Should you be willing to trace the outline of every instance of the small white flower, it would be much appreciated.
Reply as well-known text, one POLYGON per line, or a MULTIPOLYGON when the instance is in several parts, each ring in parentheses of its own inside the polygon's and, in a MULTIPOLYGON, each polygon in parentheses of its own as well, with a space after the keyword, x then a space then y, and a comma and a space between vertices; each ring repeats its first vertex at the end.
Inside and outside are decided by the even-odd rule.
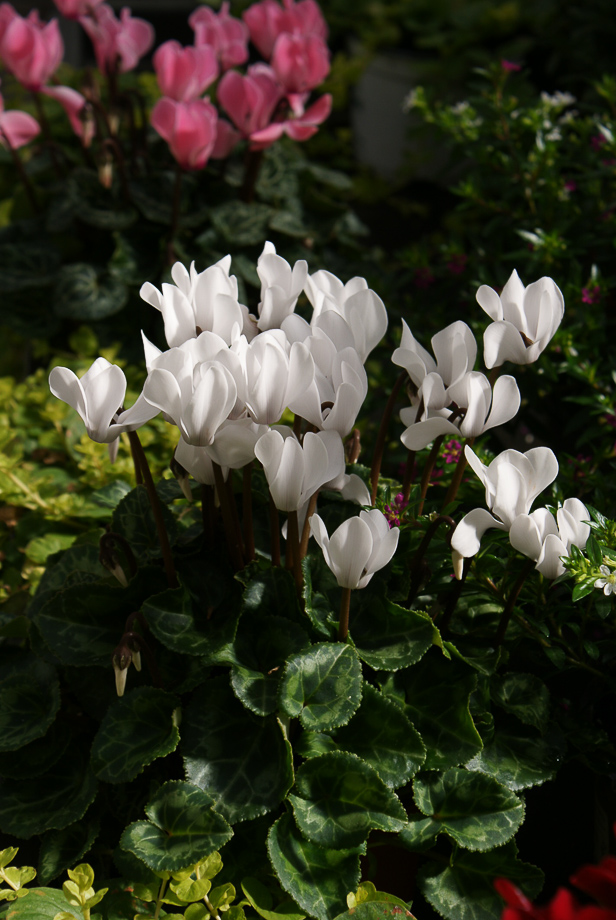
POLYGON ((600 565, 600 571, 604 577, 596 580, 594 584, 594 588, 602 588, 605 595, 616 594, 616 572, 611 570, 607 565, 600 565))
POLYGON ((326 563, 335 576, 340 587, 353 589, 366 587, 374 573, 385 566, 392 558, 396 550, 400 531, 398 527, 390 528, 386 518, 378 509, 367 511, 361 511, 359 516, 345 520, 329 538, 324 522, 317 513, 312 516, 310 522, 311 532, 322 549, 326 563))

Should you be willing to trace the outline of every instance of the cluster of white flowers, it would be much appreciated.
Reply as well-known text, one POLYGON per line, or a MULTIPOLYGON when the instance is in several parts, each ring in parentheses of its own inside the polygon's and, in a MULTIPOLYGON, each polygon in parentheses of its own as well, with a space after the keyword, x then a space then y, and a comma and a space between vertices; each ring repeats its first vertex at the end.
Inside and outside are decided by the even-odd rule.
MULTIPOLYGON (((530 513, 533 501, 557 477, 558 461, 549 447, 538 447, 523 453, 513 450, 505 450, 488 466, 484 466, 467 443, 465 450, 466 459, 485 487, 487 509, 474 509, 458 523, 451 542, 457 576, 462 577, 462 560, 477 554, 483 534, 489 527, 508 531, 513 547, 537 563, 536 568, 547 577, 556 578, 565 571, 560 557, 568 555, 572 544, 584 549, 590 532, 587 508, 577 499, 567 499, 554 517, 546 507, 530 513)), ((415 339, 404 321, 401 344, 393 354, 392 361, 406 369, 415 388, 411 406, 401 411, 401 419, 407 427, 400 438, 410 450, 419 450, 441 435, 457 435, 471 440, 487 430, 512 419, 520 408, 520 393, 515 379, 508 375, 498 376, 493 387, 485 375, 473 370, 477 354, 477 344, 471 329, 463 322, 455 322, 431 338, 435 360, 415 339)), ((476 300, 493 321, 484 331, 484 362, 487 369, 501 368, 505 361, 523 365, 536 361, 558 329, 564 313, 564 301, 561 292, 552 279, 545 277, 525 287, 514 270, 500 295, 484 284, 477 290, 476 300)))
MULTIPOLYGON (((386 332, 388 320, 384 304, 361 277, 344 284, 327 270, 309 275, 306 261, 297 261, 292 268, 267 242, 256 266, 262 290, 256 317, 239 301, 237 279, 230 274, 230 255, 200 273, 177 262, 172 269, 173 284, 163 284, 161 292, 148 282, 141 289, 141 297, 161 312, 169 349, 161 351, 143 336, 148 376, 135 406, 125 411, 126 380, 121 369, 99 357, 80 380, 69 368, 55 367, 49 377, 51 391, 78 411, 92 440, 108 443, 113 458, 120 433, 133 431, 160 412, 181 432, 174 460, 199 482, 214 486, 216 463, 226 480, 230 469, 241 469, 256 458, 261 463, 276 507, 285 512, 298 512, 301 521, 314 494, 324 487, 341 491, 345 497, 369 506, 369 491, 358 476, 346 473, 343 438, 350 433, 368 390, 365 360, 386 332), (310 428, 302 434, 278 423, 287 409, 310 428), (310 322, 294 312, 300 293, 304 291, 313 308, 310 322)), ((363 524, 345 528, 332 544, 332 558, 337 566, 336 545, 343 543, 344 554, 362 560, 366 542, 363 524)), ((358 582, 366 583, 376 550, 371 546, 359 569, 358 582)), ((322 521, 318 541, 324 541, 322 521)), ((386 545, 397 542, 397 532, 386 545)))

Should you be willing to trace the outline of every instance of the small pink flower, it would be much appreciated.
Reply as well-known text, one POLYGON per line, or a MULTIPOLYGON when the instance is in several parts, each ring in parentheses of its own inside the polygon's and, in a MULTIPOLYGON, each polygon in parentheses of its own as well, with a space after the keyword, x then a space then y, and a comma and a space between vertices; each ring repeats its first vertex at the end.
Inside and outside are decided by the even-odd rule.
POLYGON ((590 142, 593 150, 598 151, 606 143, 606 139, 602 134, 592 135, 590 142))
POLYGON ((141 59, 150 49, 155 41, 154 29, 150 23, 137 17, 132 17, 130 9, 122 8, 119 20, 109 5, 102 3, 92 14, 80 17, 79 21, 92 41, 98 66, 102 73, 108 75, 117 71, 123 73, 133 70, 141 59))
POLYGON ((235 71, 228 71, 220 81, 217 92, 218 101, 228 116, 244 138, 250 138, 257 132, 267 127, 272 119, 277 106, 282 96, 282 91, 271 68, 264 64, 256 64, 249 67, 245 76, 235 71))
POLYGON ((264 149, 268 147, 284 134, 299 142, 307 140, 317 132, 319 125, 330 115, 332 104, 332 97, 329 93, 321 97, 303 113, 282 121, 277 121, 260 131, 255 132, 251 137, 251 149, 255 150, 264 149))
POLYGON ((277 38, 272 54, 271 66, 286 94, 304 94, 318 86, 328 74, 330 69, 329 51, 324 41, 316 35, 303 36, 284 33, 277 38))
POLYGON ((270 60, 277 38, 284 33, 296 35, 315 35, 326 42, 328 29, 318 4, 313 0, 299 0, 298 4, 290 0, 284 0, 284 8, 275 0, 263 0, 250 6, 242 15, 250 33, 250 38, 263 57, 270 60))
POLYGON ((218 14, 203 5, 193 12, 189 18, 189 22, 195 33, 195 42, 196 46, 209 45, 214 49, 222 71, 244 63, 248 58, 248 28, 242 21, 229 15, 229 1, 224 1, 218 14))
POLYGON ((501 67, 504 71, 509 72, 519 72, 521 69, 521 65, 517 63, 510 61, 506 59, 501 59, 501 67))
POLYGON ((167 142, 174 157, 180 166, 187 170, 199 170, 205 166, 214 149, 217 137, 217 111, 209 100, 200 99, 187 102, 181 102, 165 97, 157 102, 152 111, 150 120, 153 127, 167 142))
POLYGON ((582 288, 582 302, 588 304, 594 304, 599 302, 601 298, 601 287, 597 284, 582 288))
POLYGON ((462 253, 455 253, 451 255, 449 262, 446 265, 447 269, 453 274, 460 274, 464 272, 468 258, 466 254, 462 253))
POLYGON ((77 19, 81 16, 90 15, 93 11, 103 0, 53 0, 59 12, 66 18, 71 19, 77 19))
POLYGON ((574 192, 576 191, 578 187, 576 182, 572 180, 569 180, 564 183, 564 187, 566 191, 570 192, 574 192))
POLYGON ((153 62, 159 86, 163 95, 179 101, 190 101, 201 96, 205 90, 218 77, 218 66, 214 49, 207 45, 183 48, 177 41, 171 40, 161 45, 156 51, 153 57, 153 62))
POLYGON ((40 127, 37 121, 27 113, 15 110, 4 111, 4 102, 0 94, 0 145, 14 149, 18 149, 31 141, 40 131, 40 127))
POLYGON ((48 23, 41 22, 37 11, 33 10, 25 19, 13 11, 14 15, 10 15, 10 11, 3 14, 2 21, 5 26, 0 42, 0 55, 6 67, 26 89, 38 92, 48 81, 52 74, 56 71, 62 60, 64 48, 57 20, 53 20, 48 23))
POLYGON ((616 428, 616 414, 608 413, 604 418, 605 423, 612 428, 616 428))
POLYGON ((451 440, 444 444, 442 456, 446 464, 457 463, 460 458, 462 449, 461 443, 456 440, 451 440))

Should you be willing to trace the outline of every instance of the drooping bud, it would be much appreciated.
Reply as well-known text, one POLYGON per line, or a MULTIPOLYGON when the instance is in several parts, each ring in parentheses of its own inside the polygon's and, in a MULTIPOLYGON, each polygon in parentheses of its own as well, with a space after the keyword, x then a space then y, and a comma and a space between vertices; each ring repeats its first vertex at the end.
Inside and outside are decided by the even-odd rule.
POLYGON ((122 697, 125 691, 128 669, 133 658, 133 652, 123 640, 115 650, 112 657, 112 662, 115 674, 115 680, 116 690, 118 697, 122 697))

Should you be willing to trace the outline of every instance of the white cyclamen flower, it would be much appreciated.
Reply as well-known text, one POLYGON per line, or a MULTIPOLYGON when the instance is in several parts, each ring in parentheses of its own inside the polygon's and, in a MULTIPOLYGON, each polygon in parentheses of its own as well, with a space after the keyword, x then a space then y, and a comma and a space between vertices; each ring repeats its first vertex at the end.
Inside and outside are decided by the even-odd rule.
POLYGON ((616 594, 616 572, 612 570, 606 565, 600 565, 600 571, 604 577, 597 579, 594 583, 594 587, 602 589, 605 595, 616 594))
POLYGON ((437 374, 442 380, 444 387, 448 387, 456 383, 474 367, 477 351, 477 344, 474 336, 467 324, 461 321, 454 322, 433 336, 431 342, 436 361, 415 339, 404 319, 400 346, 392 354, 392 362, 406 370, 415 386, 419 389, 428 375, 437 374))
POLYGON ((142 284, 140 296, 162 313, 167 341, 170 347, 178 346, 205 331, 211 331, 222 337, 228 346, 248 325, 248 309, 239 303, 237 279, 229 274, 232 256, 228 255, 201 273, 196 272, 193 261, 190 272, 179 262, 175 263, 171 271, 174 284, 163 283, 161 292, 149 282, 142 284))
POLYGON ((314 493, 326 483, 339 477, 345 470, 344 448, 340 435, 335 431, 306 433, 301 445, 289 427, 281 426, 269 431, 258 440, 254 448, 256 457, 262 464, 273 501, 278 509, 287 512, 298 511, 314 493))
POLYGON ((257 325, 261 331, 280 327, 284 319, 293 312, 299 296, 307 279, 308 267, 306 260, 297 261, 292 270, 289 263, 276 253, 274 245, 267 241, 257 263, 257 272, 261 281, 261 298, 258 308, 259 317, 257 325))
POLYGON ((585 505, 578 498, 569 498, 557 511, 556 521, 550 511, 545 508, 538 509, 530 514, 519 515, 513 522, 510 529, 510 541, 513 547, 526 556, 536 562, 536 569, 547 578, 554 579, 565 573, 565 569, 561 561, 561 557, 568 556, 573 545, 583 550, 591 530, 588 523, 589 514, 585 505))
POLYGON ((78 412, 85 424, 89 437, 96 442, 110 444, 109 451, 112 461, 116 457, 118 445, 117 440, 121 433, 135 430, 158 414, 158 409, 147 403, 142 394, 129 410, 122 410, 127 385, 125 376, 120 367, 112 364, 103 357, 99 357, 82 377, 78 378, 71 370, 65 367, 54 367, 49 375, 49 384, 52 394, 65 402, 78 412))
POLYGON ((521 515, 528 515, 533 501, 555 479, 558 472, 558 462, 553 452, 548 447, 537 447, 523 453, 513 450, 502 451, 488 466, 484 465, 468 445, 465 448, 465 455, 471 467, 486 487, 486 504, 489 509, 477 508, 468 513, 458 524, 452 536, 451 545, 453 551, 463 558, 474 556, 478 551, 483 534, 489 527, 509 531, 515 519, 521 515))
POLYGON ((564 297, 552 278, 544 277, 525 287, 514 269, 500 296, 489 286, 483 285, 477 290, 476 299, 480 306, 493 320, 484 333, 484 362, 488 369, 501 365, 507 360, 519 364, 528 364, 534 362, 548 345, 561 323, 564 313, 564 297))
POLYGON ((323 551, 325 560, 335 577, 340 587, 351 589, 362 588, 368 584, 374 573, 384 567, 391 560, 396 550, 400 532, 398 527, 390 528, 387 520, 380 510, 375 509, 368 511, 361 511, 358 517, 351 518, 343 522, 329 538, 324 522, 317 513, 310 518, 310 526, 312 534, 323 551))
POLYGON ((421 450, 437 437, 447 434, 469 438, 477 437, 489 429, 505 423, 515 416, 519 409, 521 398, 517 383, 512 376, 505 375, 498 378, 493 389, 486 376, 478 372, 469 372, 440 395, 434 412, 429 411, 434 400, 433 388, 427 396, 427 384, 438 376, 430 373, 424 380, 420 392, 426 391, 423 419, 416 421, 419 405, 401 411, 400 416, 404 424, 411 424, 401 435, 402 443, 410 450, 421 450), (443 400, 446 405, 453 403, 456 407, 455 421, 449 420, 455 415, 451 410, 442 408, 443 400), (458 410, 465 410, 461 415, 458 410))
POLYGON ((354 340, 353 344, 363 362, 386 333, 388 322, 387 311, 380 297, 370 289, 364 278, 355 277, 344 285, 336 276, 329 272, 322 270, 310 275, 306 282, 305 291, 314 309, 312 324, 321 316, 328 312, 336 313, 344 319, 352 331, 354 340))

